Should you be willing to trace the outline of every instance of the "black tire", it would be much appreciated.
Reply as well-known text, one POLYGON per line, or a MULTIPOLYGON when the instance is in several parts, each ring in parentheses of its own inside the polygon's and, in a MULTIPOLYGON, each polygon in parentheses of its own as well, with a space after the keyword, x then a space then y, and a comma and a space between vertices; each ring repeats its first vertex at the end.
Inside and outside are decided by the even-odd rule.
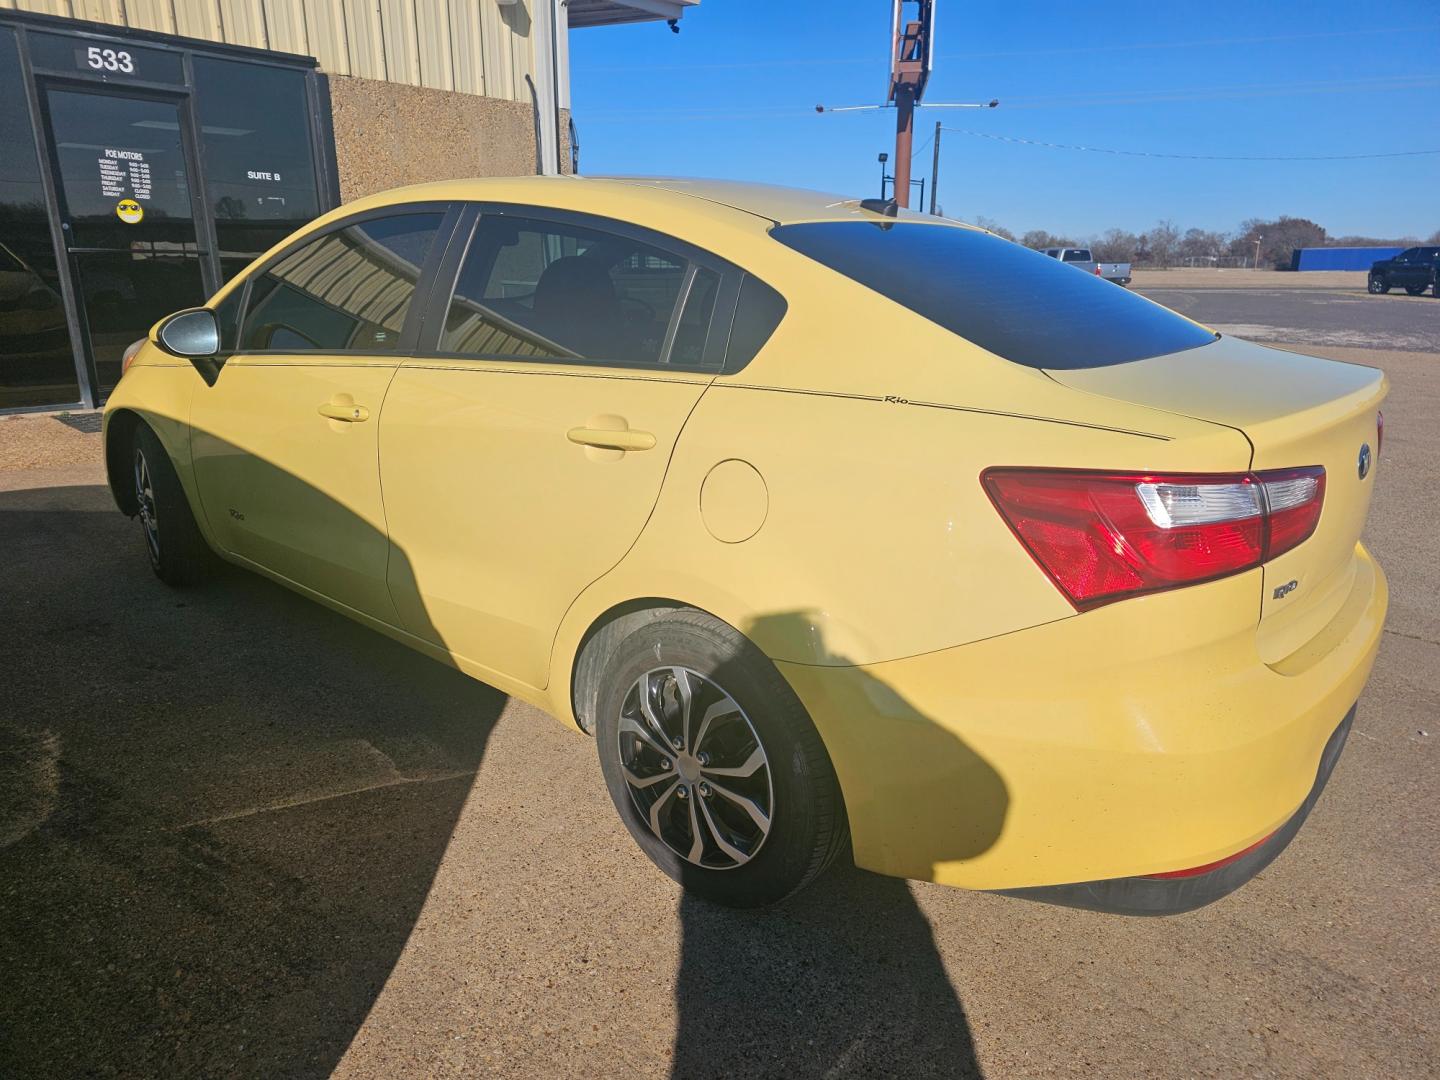
POLYGON ((1367 286, 1368 290, 1371 294, 1381 294, 1388 293, 1390 289, 1390 285, 1383 277, 1375 275, 1371 275, 1368 280, 1367 286))
MULTIPOLYGON (((620 643, 602 676, 597 702, 596 740, 604 778, 617 811, 640 848, 663 871, 694 895, 726 906, 745 908, 776 903, 813 881, 848 844, 849 834, 840 788, 821 738, 797 696, 769 659, 733 628, 704 612, 681 608, 637 629, 620 643), (737 819, 742 831, 760 824, 736 814, 735 803, 712 788, 694 770, 707 745, 753 762, 756 742, 765 761, 762 772, 726 783, 764 804, 766 797, 756 785, 768 777, 768 832, 750 846, 743 863, 723 851, 716 838, 737 819), (680 668, 693 691, 694 719, 685 737, 695 739, 665 764, 657 750, 658 740, 645 740, 621 714, 633 717, 641 686, 673 689, 673 668, 680 668), (701 828, 705 850, 699 863, 689 860, 652 829, 649 816, 636 802, 651 798, 664 831, 687 847, 701 828), (642 757, 650 761, 650 784, 633 795, 626 768, 645 769, 642 757), (713 728, 705 732, 698 714, 718 702, 713 728), (726 711, 725 697, 739 709, 726 711)), ((665 730, 680 732, 678 703, 665 730)), ((730 832, 735 852, 746 842, 730 832)))
POLYGON ((212 566, 212 556, 198 526, 170 458, 153 430, 142 421, 136 424, 132 442, 129 475, 134 486, 137 512, 152 569, 161 580, 174 587, 191 586, 204 580, 212 566), (149 483, 149 493, 145 491, 146 477, 149 483))
POLYGON ((1422 296, 1429 286, 1426 284, 1405 285, 1405 290, 1409 296, 1422 296))

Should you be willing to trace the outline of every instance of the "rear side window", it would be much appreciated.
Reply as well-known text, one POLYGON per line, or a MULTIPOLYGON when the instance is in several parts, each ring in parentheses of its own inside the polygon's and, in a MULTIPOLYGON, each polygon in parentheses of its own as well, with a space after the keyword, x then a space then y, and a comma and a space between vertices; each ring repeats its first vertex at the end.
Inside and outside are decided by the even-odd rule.
POLYGON ((606 361, 630 365, 660 364, 674 326, 672 354, 674 363, 697 363, 710 318, 704 303, 714 304, 713 276, 699 270, 687 294, 688 264, 686 259, 621 235, 579 225, 497 214, 482 217, 472 238, 451 299, 439 345, 441 353, 474 357, 606 361), (681 297, 688 297, 683 319, 674 320, 681 297))
POLYGON ((878 224, 846 221, 782 225, 771 230, 772 238, 896 302, 965 339, 1012 362, 1035 368, 1070 369, 1106 366, 1199 347, 1215 340, 1213 334, 1121 287, 1000 238, 967 228, 919 223, 878 224))
POLYGON ((326 233, 281 258, 253 280, 239 342, 241 351, 318 352, 376 354, 397 350, 419 277, 444 217, 439 213, 409 213, 371 219, 326 233))

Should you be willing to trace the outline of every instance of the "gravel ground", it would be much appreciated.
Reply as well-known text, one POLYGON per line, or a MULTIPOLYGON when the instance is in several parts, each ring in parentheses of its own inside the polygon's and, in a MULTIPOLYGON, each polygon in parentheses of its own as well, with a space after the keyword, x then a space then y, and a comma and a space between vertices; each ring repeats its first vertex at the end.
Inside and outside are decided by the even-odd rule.
POLYGON ((1440 355, 1334 349, 1336 357, 1385 367, 1394 382, 1369 540, 1390 575, 1394 603, 1383 649, 1348 748, 1309 823, 1274 865, 1236 895, 1196 914, 1164 920, 1127 920, 837 870, 779 910, 735 914, 688 900, 638 854, 609 805, 590 743, 530 709, 270 584, 234 570, 189 593, 165 590, 146 567, 137 526, 115 512, 101 484, 96 435, 72 437, 53 417, 0 422, 0 549, 6 553, 0 777, 0 1077, 16 1076, 779 1076, 1440 1076, 1437 1016, 1440 783, 1440 567, 1432 552, 1438 517, 1427 487, 1440 472, 1440 355))

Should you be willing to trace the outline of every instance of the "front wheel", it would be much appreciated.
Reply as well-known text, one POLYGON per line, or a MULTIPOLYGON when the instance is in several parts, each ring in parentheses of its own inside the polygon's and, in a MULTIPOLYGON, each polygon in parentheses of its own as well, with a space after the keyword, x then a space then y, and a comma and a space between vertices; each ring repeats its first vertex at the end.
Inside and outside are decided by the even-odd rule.
POLYGON ((167 584, 178 587, 196 584, 205 577, 210 564, 210 553, 196 523, 187 498, 167 453, 152 429, 141 421, 135 427, 131 456, 135 504, 151 566, 158 577, 167 584))
POLYGON ((1368 280, 1368 291, 1372 294, 1379 294, 1388 293, 1390 288, 1389 284, 1381 277, 1371 275, 1368 280))
POLYGON ((597 700, 597 744, 603 775, 616 808, 636 843, 657 866, 694 895, 731 907, 755 907, 780 901, 814 879, 849 842, 840 788, 819 734, 791 688, 768 658, 733 628, 702 611, 680 610, 644 625, 622 641, 607 667, 597 700))

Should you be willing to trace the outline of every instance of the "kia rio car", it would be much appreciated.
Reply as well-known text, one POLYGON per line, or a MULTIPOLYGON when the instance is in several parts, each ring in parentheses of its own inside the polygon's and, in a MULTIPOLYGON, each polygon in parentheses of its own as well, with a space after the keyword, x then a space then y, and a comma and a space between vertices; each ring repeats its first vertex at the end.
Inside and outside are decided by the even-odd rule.
POLYGON ((214 552, 553 714, 594 738, 605 782, 629 833, 658 866, 696 894, 735 906, 775 902, 811 880, 841 851, 870 871, 1111 911, 1148 914, 1189 910, 1232 891, 1275 857, 1296 832, 1335 764, 1375 654, 1387 605, 1385 577, 1359 540, 1380 461, 1382 373, 1228 339, 1135 295, 976 228, 866 202, 762 186, 663 180, 536 178, 438 183, 370 197, 324 216, 265 255, 200 308, 173 315, 133 348, 104 418, 109 479, 121 510, 140 519, 151 564, 167 584, 195 582, 214 552))

